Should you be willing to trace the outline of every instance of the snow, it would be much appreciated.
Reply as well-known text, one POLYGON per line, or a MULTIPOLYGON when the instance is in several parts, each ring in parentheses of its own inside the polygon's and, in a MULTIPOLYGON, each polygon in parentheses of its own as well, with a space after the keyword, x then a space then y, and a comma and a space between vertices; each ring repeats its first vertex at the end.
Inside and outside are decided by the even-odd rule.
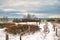
MULTIPOLYGON (((44 32, 44 28, 45 22, 43 22, 38 25, 39 27, 40 29, 41 27, 41 31, 38 31, 33 34, 29 33, 31 34, 26 34, 22 36, 22 40, 58 40, 58 37, 57 37, 53 28, 53 24, 50 22, 48 22, 48 25, 49 33, 44 33, 43 30, 44 32)), ((20 36, 19 38, 20 35, 14 35, 8 34, 9 36, 9 40, 20 40, 20 36)), ((4 29, 0 29, 0 40, 5 40, 5 34, 4 29)), ((31 24, 31 23, 30 22, 30 24, 31 24)))
POLYGON ((33 25, 38 25, 39 22, 21 22, 19 23, 15 23, 16 25, 21 24, 33 25))
POLYGON ((19 35, 10 35, 9 33, 9 40, 17 40, 18 39, 19 40, 19 35))
POLYGON ((46 23, 40 23, 40 25, 38 25, 40 29, 41 27, 42 29, 42 30, 37 32, 33 34, 27 35, 21 39, 24 40, 58 40, 57 36, 55 34, 55 30, 54 32, 52 23, 48 22, 48 28, 50 32, 48 33, 44 33, 43 31, 44 29, 43 28, 45 24, 46 23))
POLYGON ((36 32, 36 33, 28 35, 22 37, 22 40, 42 40, 43 39, 43 35, 39 32, 36 32))
POLYGON ((5 34, 4 29, 0 29, 0 40, 5 40, 5 34))
POLYGON ((40 29, 41 27, 41 33, 44 29, 45 22, 44 24, 43 22, 38 25, 39 27, 40 29))

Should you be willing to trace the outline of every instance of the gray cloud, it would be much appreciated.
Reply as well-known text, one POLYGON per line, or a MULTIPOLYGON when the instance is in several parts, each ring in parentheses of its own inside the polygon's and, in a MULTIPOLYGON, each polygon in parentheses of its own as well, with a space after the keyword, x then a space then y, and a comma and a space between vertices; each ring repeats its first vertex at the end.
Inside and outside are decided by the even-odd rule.
MULTIPOLYGON (((25 13, 23 12, 36 13, 42 14, 40 13, 47 14, 53 14, 51 13, 56 14, 60 14, 60 0, 8 0, 4 1, 2 0, 2 1, 0 4, 0 10, 7 11, 5 12, 11 11, 9 12, 13 11, 17 11, 21 13, 21 12, 25 13)), ((0 0, 0 1, 1 1, 1 0, 0 0)))

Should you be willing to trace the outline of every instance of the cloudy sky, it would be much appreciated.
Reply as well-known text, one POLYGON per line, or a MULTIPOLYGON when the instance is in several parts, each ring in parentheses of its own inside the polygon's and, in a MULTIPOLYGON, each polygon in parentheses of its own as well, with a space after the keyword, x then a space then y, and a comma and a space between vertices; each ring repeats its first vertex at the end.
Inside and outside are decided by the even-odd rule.
POLYGON ((0 0, 0 17, 7 16, 11 18, 12 17, 19 17, 20 18, 24 16, 22 15, 27 15, 28 13, 32 15, 37 15, 35 16, 40 18, 43 17, 41 18, 52 17, 60 17, 60 0, 0 0))

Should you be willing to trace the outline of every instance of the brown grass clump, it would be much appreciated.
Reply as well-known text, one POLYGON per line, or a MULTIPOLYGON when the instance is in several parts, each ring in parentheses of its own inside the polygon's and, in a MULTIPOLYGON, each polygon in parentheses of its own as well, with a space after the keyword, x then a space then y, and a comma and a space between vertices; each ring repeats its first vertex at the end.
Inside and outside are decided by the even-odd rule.
POLYGON ((2 23, 0 23, 0 28, 4 28, 4 24, 2 23))
POLYGON ((5 29, 6 32, 12 34, 21 34, 22 33, 23 34, 28 33, 30 33, 28 32, 33 33, 39 30, 39 27, 34 25, 24 25, 18 24, 16 27, 16 25, 9 27, 6 28, 8 29, 5 29))
POLYGON ((0 23, 0 28, 9 27, 10 27, 16 24, 14 23, 0 23))

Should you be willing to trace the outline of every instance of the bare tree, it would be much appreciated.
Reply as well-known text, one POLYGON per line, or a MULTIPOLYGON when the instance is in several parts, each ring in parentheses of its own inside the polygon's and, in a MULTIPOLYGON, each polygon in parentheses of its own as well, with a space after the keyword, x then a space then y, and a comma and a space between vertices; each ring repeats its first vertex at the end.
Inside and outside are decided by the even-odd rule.
POLYGON ((3 16, 2 21, 4 22, 8 22, 8 17, 7 16, 3 16))

